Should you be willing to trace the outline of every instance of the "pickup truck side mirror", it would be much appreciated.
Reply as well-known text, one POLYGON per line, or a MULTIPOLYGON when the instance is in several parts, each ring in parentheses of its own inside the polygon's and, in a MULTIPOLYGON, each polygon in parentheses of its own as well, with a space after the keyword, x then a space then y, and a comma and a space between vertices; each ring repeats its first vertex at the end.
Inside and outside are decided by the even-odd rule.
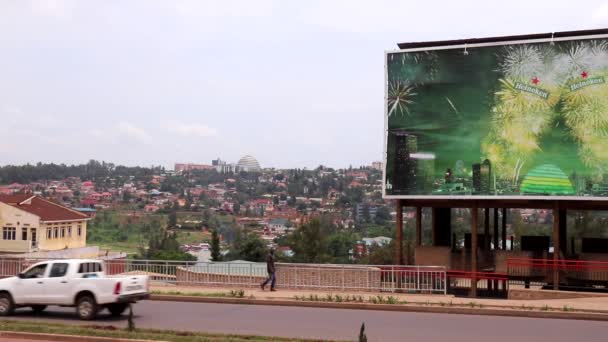
POLYGON ((25 274, 23 273, 18 273, 18 278, 23 279, 25 279, 25 274))

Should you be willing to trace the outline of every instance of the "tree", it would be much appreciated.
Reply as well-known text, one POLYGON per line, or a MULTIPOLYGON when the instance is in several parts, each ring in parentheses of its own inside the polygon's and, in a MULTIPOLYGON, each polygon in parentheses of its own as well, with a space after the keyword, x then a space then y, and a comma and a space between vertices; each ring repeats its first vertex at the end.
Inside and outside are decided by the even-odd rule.
POLYGON ((315 218, 310 221, 310 222, 299 227, 295 232, 290 235, 290 245, 291 245, 295 255, 295 259, 300 262, 313 263, 321 263, 327 259, 326 251, 327 251, 327 234, 324 230, 319 219, 315 218))
POLYGON ((362 220, 367 223, 371 221, 370 209, 370 205, 368 203, 364 203, 363 205, 362 216, 362 220))
POLYGON ((328 238, 327 250, 327 254, 333 258, 332 263, 349 263, 349 250, 352 249, 358 239, 357 235, 347 231, 343 231, 330 235, 328 238))
POLYGON ((211 249, 211 260, 216 262, 221 260, 220 247, 220 242, 219 235, 216 228, 212 230, 211 249))
POLYGON ((180 247, 175 235, 166 231, 157 231, 150 231, 154 233, 150 237, 147 249, 142 249, 138 258, 158 260, 168 260, 191 261, 195 261, 196 257, 188 253, 181 251, 179 247, 180 247))
POLYGON ((169 227, 175 227, 177 224, 177 216, 176 211, 171 211, 171 214, 170 212, 168 218, 169 222, 168 223, 169 227))
POLYGON ((382 205, 377 207, 376 215, 374 219, 375 223, 379 225, 383 225, 388 221, 391 219, 390 212, 388 208, 386 206, 382 205))
POLYGON ((132 197, 130 192, 126 191, 124 191, 122 195, 122 199, 124 203, 129 203, 132 197))
POLYGON ((367 258, 363 258, 361 261, 364 263, 372 265, 385 265, 392 264, 394 260, 395 243, 393 239, 389 244, 382 246, 378 246, 376 245, 369 247, 368 252, 367 258))
POLYGON ((231 259, 237 259, 255 262, 263 262, 266 258, 268 252, 266 244, 255 234, 239 232, 239 233, 234 244, 233 249, 230 253, 231 259))

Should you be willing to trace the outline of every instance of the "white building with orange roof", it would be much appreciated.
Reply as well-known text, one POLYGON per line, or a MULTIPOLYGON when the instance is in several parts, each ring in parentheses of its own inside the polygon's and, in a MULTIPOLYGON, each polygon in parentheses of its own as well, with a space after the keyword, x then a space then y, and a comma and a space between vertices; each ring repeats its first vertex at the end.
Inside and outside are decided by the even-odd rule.
POLYGON ((87 221, 91 219, 85 214, 53 202, 31 194, 0 195, 0 227, 2 231, 0 242, 0 253, 26 253, 38 250, 47 251, 86 247, 86 239, 87 221))

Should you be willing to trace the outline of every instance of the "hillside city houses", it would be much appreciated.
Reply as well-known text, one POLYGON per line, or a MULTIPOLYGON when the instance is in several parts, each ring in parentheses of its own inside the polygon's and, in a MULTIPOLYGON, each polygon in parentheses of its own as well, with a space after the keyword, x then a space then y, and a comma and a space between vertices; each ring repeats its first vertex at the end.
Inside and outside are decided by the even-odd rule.
MULTIPOLYGON (((237 225, 249 228, 270 246, 277 247, 276 241, 313 217, 321 214, 331 216, 334 225, 347 228, 353 227, 357 220, 374 219, 378 207, 388 204, 381 198, 381 163, 375 162, 372 167, 338 170, 321 167, 315 170, 299 171, 263 169, 253 156, 245 156, 233 164, 217 159, 208 164, 175 163, 174 170, 163 170, 144 177, 135 175, 113 178, 82 179, 75 177, 32 181, 26 184, 16 183, 0 185, 0 223, 3 233, 0 243, 0 253, 27 253, 77 249, 87 247, 87 223, 102 212, 107 211, 117 212, 130 217, 139 217, 156 214, 177 206, 180 210, 198 212, 205 210, 233 215, 237 225), (338 205, 348 191, 359 193, 358 203, 338 205), (199 181, 202 174, 210 177, 207 183, 199 181)), ((368 239, 353 247, 353 251, 364 249, 374 240, 368 239)), ((180 222, 175 229, 184 224, 198 226, 202 229, 211 227, 200 227, 200 219, 190 222, 180 222)), ((183 245, 184 251, 195 250, 205 244, 183 245)), ((281 247, 285 254, 291 253, 287 247, 281 247)), ((385 237, 379 244, 387 244, 385 237)))

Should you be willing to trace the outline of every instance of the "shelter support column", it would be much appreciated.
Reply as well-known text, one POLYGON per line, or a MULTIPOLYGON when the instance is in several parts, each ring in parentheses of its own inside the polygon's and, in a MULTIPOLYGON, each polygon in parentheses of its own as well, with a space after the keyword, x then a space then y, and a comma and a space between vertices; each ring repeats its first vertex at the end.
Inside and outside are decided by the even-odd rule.
POLYGON ((432 246, 436 246, 437 238, 437 226, 438 222, 437 213, 437 208, 432 207, 434 208, 431 208, 431 244, 432 246))
POLYGON ((396 202, 396 246, 394 264, 399 265, 403 264, 403 203, 401 199, 397 199, 396 202))
POLYGON ((502 208, 502 232, 501 236, 502 242, 502 249, 505 250, 507 249, 507 232, 506 228, 507 216, 507 208, 502 208))
POLYGON ((493 219, 494 217, 493 228, 493 242, 494 250, 498 250, 499 248, 499 211, 498 207, 493 209, 494 214, 493 219))
POLYGON ((416 247, 422 246, 422 208, 420 207, 416 207, 416 228, 415 239, 416 247))
POLYGON ((565 260, 568 254, 567 231, 567 210, 565 209, 559 209, 559 232, 560 250, 565 260))
POLYGON ((476 277, 477 267, 477 257, 478 241, 477 237, 478 215, 478 209, 476 205, 471 209, 471 272, 473 272, 473 276, 471 280, 471 296, 476 298, 477 294, 477 281, 476 277))
POLYGON ((489 251, 490 249, 490 220, 490 208, 484 208, 484 243, 483 247, 484 251, 489 251))
POLYGON ((451 246, 451 208, 442 208, 432 208, 432 236, 433 246, 451 246))
POLYGON ((559 209, 557 201, 554 206, 553 213, 553 286, 554 290, 559 290, 559 271, 558 266, 560 246, 560 218, 559 209))

